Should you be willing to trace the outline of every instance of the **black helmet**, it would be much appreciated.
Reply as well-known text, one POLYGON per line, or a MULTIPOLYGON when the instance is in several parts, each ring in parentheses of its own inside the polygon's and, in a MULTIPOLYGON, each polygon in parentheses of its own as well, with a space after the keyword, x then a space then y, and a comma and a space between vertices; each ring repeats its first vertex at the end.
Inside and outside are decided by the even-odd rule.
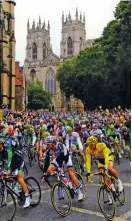
POLYGON ((57 140, 55 136, 47 136, 45 140, 45 143, 50 143, 54 144, 58 141, 57 140))

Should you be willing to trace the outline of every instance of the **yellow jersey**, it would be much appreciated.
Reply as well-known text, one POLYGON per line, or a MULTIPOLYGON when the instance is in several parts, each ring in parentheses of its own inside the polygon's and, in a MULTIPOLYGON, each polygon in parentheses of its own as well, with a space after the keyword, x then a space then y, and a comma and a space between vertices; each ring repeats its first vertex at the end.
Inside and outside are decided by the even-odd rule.
POLYGON ((107 168, 108 168, 109 162, 109 161, 111 158, 110 153, 111 155, 111 152, 109 148, 108 149, 105 143, 97 143, 96 146, 96 148, 92 150, 89 146, 86 149, 86 167, 88 172, 92 171, 91 170, 91 155, 93 155, 97 157, 98 159, 99 160, 103 160, 103 158, 105 162, 104 167, 107 168))

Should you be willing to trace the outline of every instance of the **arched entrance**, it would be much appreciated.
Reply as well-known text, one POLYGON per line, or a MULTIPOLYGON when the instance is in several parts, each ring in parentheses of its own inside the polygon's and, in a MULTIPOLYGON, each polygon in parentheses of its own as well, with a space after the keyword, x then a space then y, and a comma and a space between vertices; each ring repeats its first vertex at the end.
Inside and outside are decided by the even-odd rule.
POLYGON ((36 81, 36 72, 33 68, 30 73, 30 81, 36 81))

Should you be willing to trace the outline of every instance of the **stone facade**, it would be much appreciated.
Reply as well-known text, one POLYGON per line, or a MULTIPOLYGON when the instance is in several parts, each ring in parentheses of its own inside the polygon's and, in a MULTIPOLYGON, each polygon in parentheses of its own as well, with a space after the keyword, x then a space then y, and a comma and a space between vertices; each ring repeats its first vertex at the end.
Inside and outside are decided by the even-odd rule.
POLYGON ((60 111, 63 107, 69 110, 73 110, 77 109, 84 110, 82 102, 72 97, 68 101, 61 93, 59 86, 54 77, 57 70, 57 64, 64 61, 66 59, 70 59, 74 56, 78 55, 80 51, 86 47, 86 40, 85 19, 85 15, 79 14, 77 8, 75 18, 73 21, 70 14, 65 18, 64 13, 62 13, 62 34, 60 46, 60 57, 59 57, 53 53, 50 40, 50 25, 48 21, 47 27, 44 20, 43 25, 40 18, 36 25, 34 20, 31 28, 30 23, 28 19, 27 26, 27 38, 26 57, 24 67, 24 72, 26 76, 27 83, 31 81, 35 81, 38 80, 43 82, 43 88, 50 91, 53 95, 53 110, 60 111))
POLYGON ((4 12, 4 18, 3 22, 3 26, 1 22, 0 29, 0 77, 0 94, 1 98, 0 99, 0 103, 8 105, 10 109, 14 110, 15 108, 15 24, 14 9, 16 4, 14 0, 4 0, 2 4, 0 3, 0 15, 1 17, 4 12))
POLYGON ((25 76, 23 72, 23 67, 21 67, 19 66, 19 62, 15 62, 15 72, 16 76, 15 83, 15 95, 16 93, 15 100, 15 109, 18 110, 24 110, 25 108, 25 102, 26 98, 25 94, 26 96, 25 91, 25 76))

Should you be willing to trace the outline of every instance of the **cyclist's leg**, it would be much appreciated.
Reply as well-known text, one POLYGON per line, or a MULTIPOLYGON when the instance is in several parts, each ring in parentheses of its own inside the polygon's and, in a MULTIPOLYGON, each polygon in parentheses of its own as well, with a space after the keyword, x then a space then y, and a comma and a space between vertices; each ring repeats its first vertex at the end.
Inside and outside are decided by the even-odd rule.
POLYGON ((23 208, 26 208, 30 206, 30 197, 28 189, 26 184, 24 180, 24 174, 23 169, 20 169, 18 172, 17 179, 18 181, 21 185, 23 191, 25 195, 25 204, 24 202, 23 208))
POLYGON ((120 181, 119 176, 117 172, 114 168, 114 162, 115 161, 111 160, 109 162, 108 170, 111 175, 116 179, 118 184, 118 189, 120 193, 123 189, 123 186, 121 180, 120 181))

